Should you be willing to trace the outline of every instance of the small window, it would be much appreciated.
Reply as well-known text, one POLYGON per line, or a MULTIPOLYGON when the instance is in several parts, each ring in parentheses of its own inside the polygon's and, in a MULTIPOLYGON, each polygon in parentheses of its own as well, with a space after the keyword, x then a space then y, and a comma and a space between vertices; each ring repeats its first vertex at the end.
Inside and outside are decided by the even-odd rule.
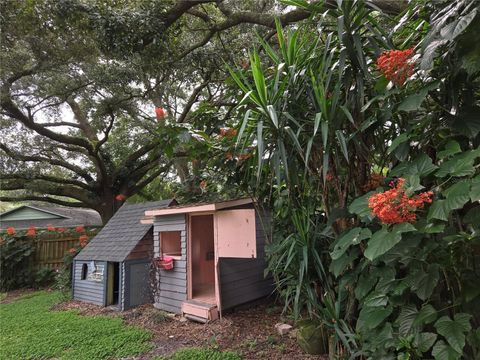
POLYGON ((86 280, 88 272, 88 265, 85 263, 83 263, 82 268, 81 276, 81 280, 86 280))
POLYGON ((160 251, 163 255, 170 256, 176 258, 180 258, 182 254, 181 243, 181 231, 167 231, 159 233, 160 243, 160 251))

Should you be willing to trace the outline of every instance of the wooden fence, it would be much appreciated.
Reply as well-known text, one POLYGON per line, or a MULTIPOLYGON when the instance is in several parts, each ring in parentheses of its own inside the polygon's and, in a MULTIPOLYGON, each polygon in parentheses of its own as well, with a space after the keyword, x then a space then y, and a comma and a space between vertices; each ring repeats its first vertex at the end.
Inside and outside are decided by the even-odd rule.
MULTIPOLYGON (((37 269, 43 268, 56 269, 61 268, 64 262, 64 258, 68 253, 70 249, 79 246, 79 234, 75 235, 69 234, 58 238, 58 235, 54 235, 50 237, 44 236, 37 238, 34 243, 35 249, 33 260, 33 267, 37 269)), ((87 235, 89 239, 93 238, 98 231, 88 231, 87 235)))

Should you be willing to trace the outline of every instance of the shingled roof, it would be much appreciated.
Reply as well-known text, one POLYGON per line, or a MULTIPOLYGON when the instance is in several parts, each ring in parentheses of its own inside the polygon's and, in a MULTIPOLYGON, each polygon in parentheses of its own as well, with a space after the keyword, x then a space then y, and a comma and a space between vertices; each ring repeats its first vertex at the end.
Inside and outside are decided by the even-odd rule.
POLYGON ((114 215, 102 229, 75 258, 75 260, 95 260, 121 262, 125 259, 149 230, 153 226, 150 224, 143 224, 139 222, 144 216, 145 210, 153 208, 166 208, 173 200, 162 200, 164 201, 151 202, 139 204, 124 204, 114 215))

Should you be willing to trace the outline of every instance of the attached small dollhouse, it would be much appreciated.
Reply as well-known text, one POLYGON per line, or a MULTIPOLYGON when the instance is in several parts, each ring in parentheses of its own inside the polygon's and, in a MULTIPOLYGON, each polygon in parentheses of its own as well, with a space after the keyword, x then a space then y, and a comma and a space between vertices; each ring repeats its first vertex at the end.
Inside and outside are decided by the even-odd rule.
POLYGON ((153 224, 154 247, 154 258, 173 257, 173 268, 158 270, 159 290, 154 300, 156 308, 175 313, 181 313, 191 319, 204 322, 214 320, 221 316, 222 311, 269 295, 273 290, 273 282, 271 277, 265 277, 266 262, 264 248, 266 240, 266 231, 270 222, 267 216, 256 211, 252 199, 240 199, 230 201, 158 208, 153 207, 145 212, 144 224, 153 224))

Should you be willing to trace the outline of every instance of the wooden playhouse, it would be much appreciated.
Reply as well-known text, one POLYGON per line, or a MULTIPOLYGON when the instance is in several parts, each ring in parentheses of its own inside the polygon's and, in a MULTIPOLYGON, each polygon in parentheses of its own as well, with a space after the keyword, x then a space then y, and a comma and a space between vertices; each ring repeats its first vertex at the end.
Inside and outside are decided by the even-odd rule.
POLYGON ((153 250, 153 226, 148 224, 142 224, 141 220, 144 216, 145 210, 153 208, 165 208, 177 202, 170 200, 139 204, 124 204, 102 229, 74 259, 72 280, 73 298, 103 306, 114 306, 121 310, 124 310, 139 305, 152 302, 150 287, 150 272, 153 250))
POLYGON ((222 311, 269 295, 273 290, 273 282, 271 278, 264 275, 266 265, 264 248, 266 239, 266 230, 269 226, 269 218, 255 210, 252 199, 241 199, 230 201, 179 206, 171 206, 166 208, 152 207, 146 211, 142 224, 153 225, 154 240, 153 245, 155 259, 173 258, 173 269, 161 269, 157 270, 158 288, 155 298, 155 307, 169 312, 180 313, 191 319, 203 322, 213 320, 221 316, 222 311))

